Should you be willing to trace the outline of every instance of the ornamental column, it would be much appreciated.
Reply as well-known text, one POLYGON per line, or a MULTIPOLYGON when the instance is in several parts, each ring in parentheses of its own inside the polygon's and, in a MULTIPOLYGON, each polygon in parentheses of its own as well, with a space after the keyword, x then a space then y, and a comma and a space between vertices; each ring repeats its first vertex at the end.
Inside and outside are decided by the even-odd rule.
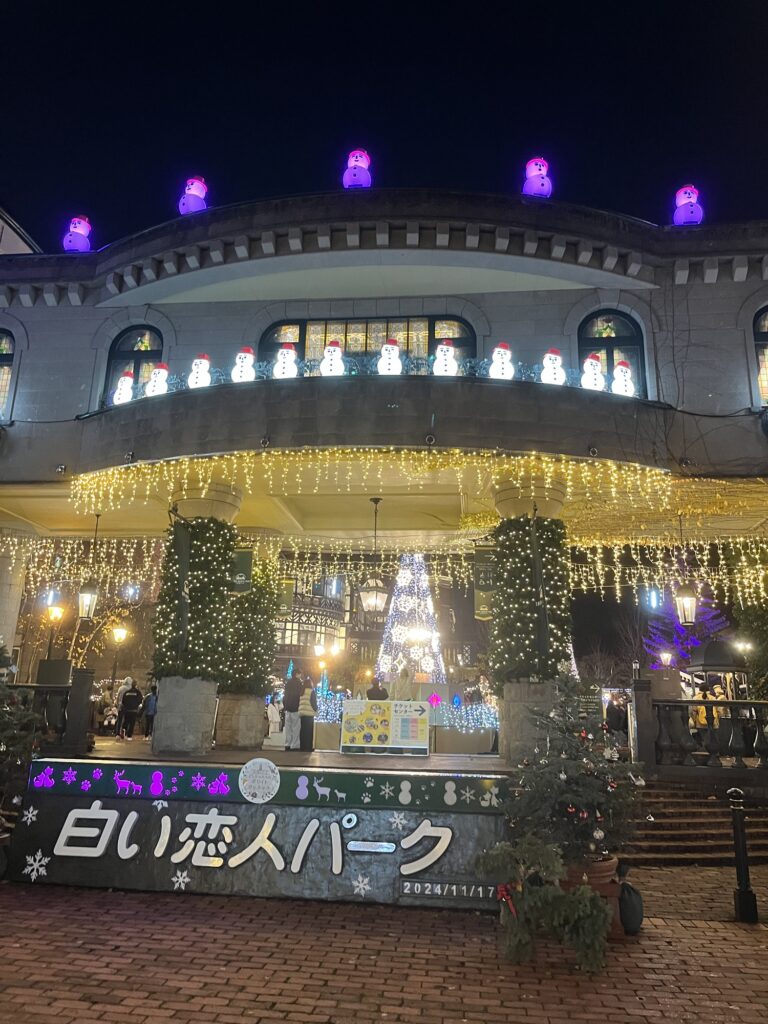
POLYGON ((32 529, 19 529, 16 523, 10 528, 0 525, 0 593, 0 637, 10 653, 15 643, 17 626, 23 594, 28 558, 27 542, 35 534, 32 529))
POLYGON ((494 584, 489 659, 497 690, 502 696, 499 705, 499 753, 515 764, 535 746, 529 709, 549 710, 554 700, 554 679, 571 657, 570 591, 565 527, 561 517, 566 491, 565 481, 533 476, 525 481, 504 481, 496 486, 495 508, 503 520, 495 531, 494 584))
POLYGON ((173 492, 171 503, 176 506, 179 514, 187 519, 202 518, 214 518, 233 525, 240 510, 243 495, 241 490, 225 483, 211 482, 207 487, 197 486, 184 489, 178 488, 173 492))

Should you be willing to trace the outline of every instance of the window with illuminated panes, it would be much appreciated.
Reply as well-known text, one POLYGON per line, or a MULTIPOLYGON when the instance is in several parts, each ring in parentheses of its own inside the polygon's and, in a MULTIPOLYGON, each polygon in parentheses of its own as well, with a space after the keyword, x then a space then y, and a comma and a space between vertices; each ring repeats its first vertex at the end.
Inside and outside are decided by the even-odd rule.
POLYGON ((119 378, 129 369, 133 374, 133 398, 142 397, 144 387, 149 381, 153 369, 163 359, 163 344, 162 337, 158 331, 145 325, 130 327, 117 336, 111 347, 107 371, 104 404, 110 404, 119 378))
POLYGON ((625 361, 629 364, 636 396, 647 397, 643 337, 639 324, 632 318, 614 310, 606 309, 592 314, 582 322, 578 333, 580 366, 592 352, 599 356, 606 389, 610 391, 614 376, 614 368, 618 362, 625 361))
POLYGON ((760 401, 763 406, 768 406, 768 309, 763 309, 756 315, 754 323, 754 338, 755 342, 758 374, 758 388, 760 401))
POLYGON ((0 331, 0 420, 9 414, 10 392, 15 347, 13 335, 6 331, 0 331))

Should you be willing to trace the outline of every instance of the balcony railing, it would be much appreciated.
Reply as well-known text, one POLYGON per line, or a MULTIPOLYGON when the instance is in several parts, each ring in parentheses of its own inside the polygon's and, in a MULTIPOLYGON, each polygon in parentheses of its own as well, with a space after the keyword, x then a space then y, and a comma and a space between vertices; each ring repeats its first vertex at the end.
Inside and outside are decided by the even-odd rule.
POLYGON ((657 765, 713 768, 728 767, 761 771, 768 769, 768 702, 743 700, 730 701, 698 700, 654 700, 652 704, 657 731, 655 743, 657 765))

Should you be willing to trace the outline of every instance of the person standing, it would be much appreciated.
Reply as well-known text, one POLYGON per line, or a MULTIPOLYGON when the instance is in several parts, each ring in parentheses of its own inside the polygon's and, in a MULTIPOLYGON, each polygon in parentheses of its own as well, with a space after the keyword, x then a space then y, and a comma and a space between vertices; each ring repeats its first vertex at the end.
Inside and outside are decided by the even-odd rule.
POLYGON ((317 695, 311 678, 308 674, 304 679, 299 705, 300 725, 300 750, 308 752, 314 750, 314 721, 317 710, 317 695))
POLYGON ((153 733, 154 722, 157 710, 157 685, 153 684, 150 689, 150 693, 146 697, 142 706, 144 717, 144 737, 146 740, 150 739, 153 733))
POLYGON ((297 672, 292 677, 286 680, 284 692, 283 705, 285 716, 285 750, 298 750, 300 746, 300 721, 299 708, 303 685, 303 681, 297 672))
POLYGON ((138 688, 135 681, 132 679, 130 688, 125 692, 122 699, 121 708, 123 715, 123 735, 126 740, 131 741, 133 737, 133 732, 138 714, 142 701, 142 693, 138 688))
POLYGON ((387 690, 378 679, 374 679, 373 683, 367 691, 366 696, 369 701, 386 701, 390 698, 387 690))
POLYGON ((125 694, 131 687, 133 680, 129 675, 123 681, 118 690, 115 699, 115 705, 117 709, 117 714, 114 731, 115 738, 123 739, 123 722, 122 701, 125 694))

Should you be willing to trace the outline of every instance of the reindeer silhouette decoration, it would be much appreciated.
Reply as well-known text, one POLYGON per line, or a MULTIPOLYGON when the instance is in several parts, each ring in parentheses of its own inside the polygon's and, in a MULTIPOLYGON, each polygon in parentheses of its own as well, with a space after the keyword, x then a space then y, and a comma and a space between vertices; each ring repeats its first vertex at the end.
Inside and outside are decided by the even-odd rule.
POLYGON ((316 791, 317 795, 318 801, 324 796, 327 802, 329 800, 331 791, 330 787, 325 787, 320 785, 323 781, 323 777, 317 778, 313 777, 313 782, 312 784, 316 791))

